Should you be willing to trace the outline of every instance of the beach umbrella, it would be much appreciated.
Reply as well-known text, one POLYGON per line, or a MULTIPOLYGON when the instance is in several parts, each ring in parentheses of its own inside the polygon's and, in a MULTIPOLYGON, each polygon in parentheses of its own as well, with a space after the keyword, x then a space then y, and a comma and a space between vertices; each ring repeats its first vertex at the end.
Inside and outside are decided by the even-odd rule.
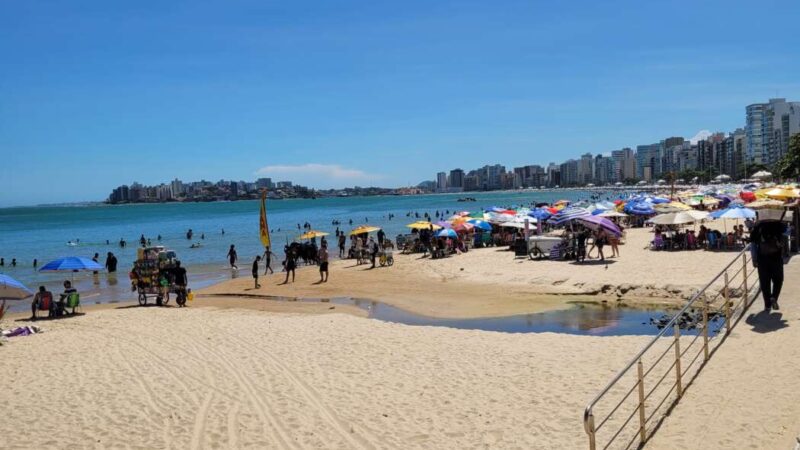
POLYGON ((536 209, 531 211, 528 215, 540 221, 545 220, 552 216, 552 212, 551 214, 547 209, 542 208, 538 208, 536 209))
POLYGON ((356 235, 368 233, 377 231, 381 229, 382 228, 378 227, 367 225, 362 225, 352 230, 349 234, 352 235, 356 235))
POLYGON ((313 230, 311 230, 303 234, 298 237, 300 239, 312 239, 329 235, 329 233, 313 230))
POLYGON ((627 217, 627 214, 613 210, 609 210, 611 211, 606 211, 599 214, 598 213, 598 217, 627 217))
POLYGON ((439 225, 430 223, 431 222, 425 221, 419 221, 406 225, 406 227, 413 229, 421 230, 424 229, 431 229, 431 227, 435 230, 437 230, 443 228, 439 225))
POLYGON ((693 211, 686 211, 664 214, 659 215, 649 220, 649 222, 659 225, 678 225, 692 223, 706 219, 710 216, 708 212, 691 210, 693 211))
POLYGON ((560 225, 581 217, 591 216, 591 213, 587 210, 583 208, 573 207, 568 207, 558 212, 548 219, 548 223, 555 225, 560 225))
POLYGON ((763 199, 765 200, 757 200, 753 202, 747 204, 747 207, 751 209, 774 208, 779 208, 783 206, 784 202, 777 200, 763 199))
POLYGON ((624 212, 633 215, 637 215, 646 216, 655 214, 656 212, 651 204, 647 203, 648 202, 638 201, 640 202, 626 203, 623 209, 624 212))
POLYGON ((452 238, 457 238, 458 236, 456 231, 452 229, 447 228, 443 229, 442 229, 435 233, 436 238, 437 237, 452 238))
POLYGON ((753 174, 751 178, 758 179, 764 179, 772 177, 772 173, 765 171, 761 170, 763 171, 759 171, 754 174, 753 174))
POLYGON ((608 218, 596 216, 588 216, 586 217, 580 217, 575 219, 580 223, 589 228, 596 231, 602 229, 607 231, 617 236, 621 236, 622 233, 618 226, 610 220, 608 218))
POLYGON ((753 219, 757 217, 755 211, 749 208, 739 207, 733 207, 722 210, 716 211, 710 215, 716 219, 753 219))
POLYGON ((104 269, 103 266, 89 258, 77 257, 64 257, 49 262, 42 267, 39 271, 46 272, 51 272, 68 271, 72 272, 83 271, 96 271, 104 269))
POLYGON ((20 282, 9 276, 0 273, 0 300, 21 300, 30 297, 34 293, 20 282))
POLYGON ((507 222, 500 224, 501 227, 523 229, 525 228, 524 223, 520 222, 512 221, 514 222, 507 222))
POLYGON ((773 198, 782 199, 791 199, 795 198, 800 197, 800 193, 795 189, 783 188, 775 188, 770 190, 766 192, 766 196, 773 198))
POLYGON ((483 220, 479 219, 472 219, 467 221, 471 224, 476 228, 477 228, 481 229, 485 231, 489 231, 493 230, 491 224, 483 220))
POLYGON ((49 262, 42 267, 39 271, 44 272, 73 272, 72 279, 74 282, 74 273, 81 271, 95 271, 104 270, 103 266, 89 258, 77 257, 64 257, 49 262))
POLYGON ((472 224, 467 222, 460 222, 458 223, 453 225, 452 229, 458 232, 466 232, 470 231, 476 227, 472 224))

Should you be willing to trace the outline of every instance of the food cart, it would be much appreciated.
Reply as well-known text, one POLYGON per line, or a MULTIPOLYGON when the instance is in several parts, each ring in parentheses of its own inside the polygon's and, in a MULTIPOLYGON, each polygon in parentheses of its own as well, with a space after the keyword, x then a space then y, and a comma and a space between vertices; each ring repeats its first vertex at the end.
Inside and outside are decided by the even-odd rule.
POLYGON ((176 268, 177 259, 174 251, 167 250, 162 246, 142 247, 137 250, 137 258, 130 273, 131 285, 131 290, 137 293, 138 301, 141 306, 146 306, 149 297, 155 299, 155 303, 160 306, 168 304, 170 299, 169 292, 176 293, 178 297, 177 302, 182 305, 187 297, 184 288, 175 284, 172 269, 176 268))
POLYGON ((531 259, 550 258, 552 254, 556 253, 560 256, 554 259, 561 259, 561 252, 556 251, 567 246, 568 242, 564 237, 541 235, 529 236, 527 244, 528 255, 531 259))

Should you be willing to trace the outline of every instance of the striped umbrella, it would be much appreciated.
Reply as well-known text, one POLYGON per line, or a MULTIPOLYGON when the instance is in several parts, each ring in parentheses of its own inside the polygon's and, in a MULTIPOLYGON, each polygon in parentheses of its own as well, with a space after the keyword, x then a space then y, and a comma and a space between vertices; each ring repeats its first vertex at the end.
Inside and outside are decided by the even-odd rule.
POLYGON ((617 236, 621 236, 621 231, 617 225, 607 218, 591 215, 593 216, 581 217, 575 219, 580 223, 589 228, 596 231, 602 229, 617 236))
POLYGON ((586 217, 591 216, 591 213, 587 210, 583 208, 573 207, 567 207, 552 216, 547 222, 553 225, 560 225, 571 221, 576 219, 580 217, 586 217))
POLYGON ((456 231, 450 228, 444 228, 435 233, 436 238, 437 237, 452 238, 457 238, 458 236, 456 231))

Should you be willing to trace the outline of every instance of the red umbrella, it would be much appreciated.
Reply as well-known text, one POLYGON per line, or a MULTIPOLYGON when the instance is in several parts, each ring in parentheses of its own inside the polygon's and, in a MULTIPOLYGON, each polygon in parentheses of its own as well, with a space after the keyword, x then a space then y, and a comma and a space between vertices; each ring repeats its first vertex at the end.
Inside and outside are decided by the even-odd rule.
POLYGON ((744 191, 740 193, 740 198, 746 202, 751 202, 756 200, 756 196, 754 192, 744 191))

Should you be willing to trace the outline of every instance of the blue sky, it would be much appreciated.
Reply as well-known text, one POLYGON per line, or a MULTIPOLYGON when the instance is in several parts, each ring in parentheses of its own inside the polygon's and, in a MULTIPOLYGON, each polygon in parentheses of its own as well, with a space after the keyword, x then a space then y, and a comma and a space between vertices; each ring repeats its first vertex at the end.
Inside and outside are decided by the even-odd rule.
POLYGON ((433 178, 437 171, 499 163, 509 166, 565 160, 588 151, 595 153, 657 141, 672 135, 690 137, 702 129, 729 131, 744 125, 744 106, 776 95, 800 101, 800 35, 797 31, 800 1, 619 1, 397 2, 308 1, 140 2, 0 0, 0 206, 103 199, 118 183, 158 183, 176 177, 186 180, 255 179, 259 172, 320 187, 355 185, 398 186, 433 178))

